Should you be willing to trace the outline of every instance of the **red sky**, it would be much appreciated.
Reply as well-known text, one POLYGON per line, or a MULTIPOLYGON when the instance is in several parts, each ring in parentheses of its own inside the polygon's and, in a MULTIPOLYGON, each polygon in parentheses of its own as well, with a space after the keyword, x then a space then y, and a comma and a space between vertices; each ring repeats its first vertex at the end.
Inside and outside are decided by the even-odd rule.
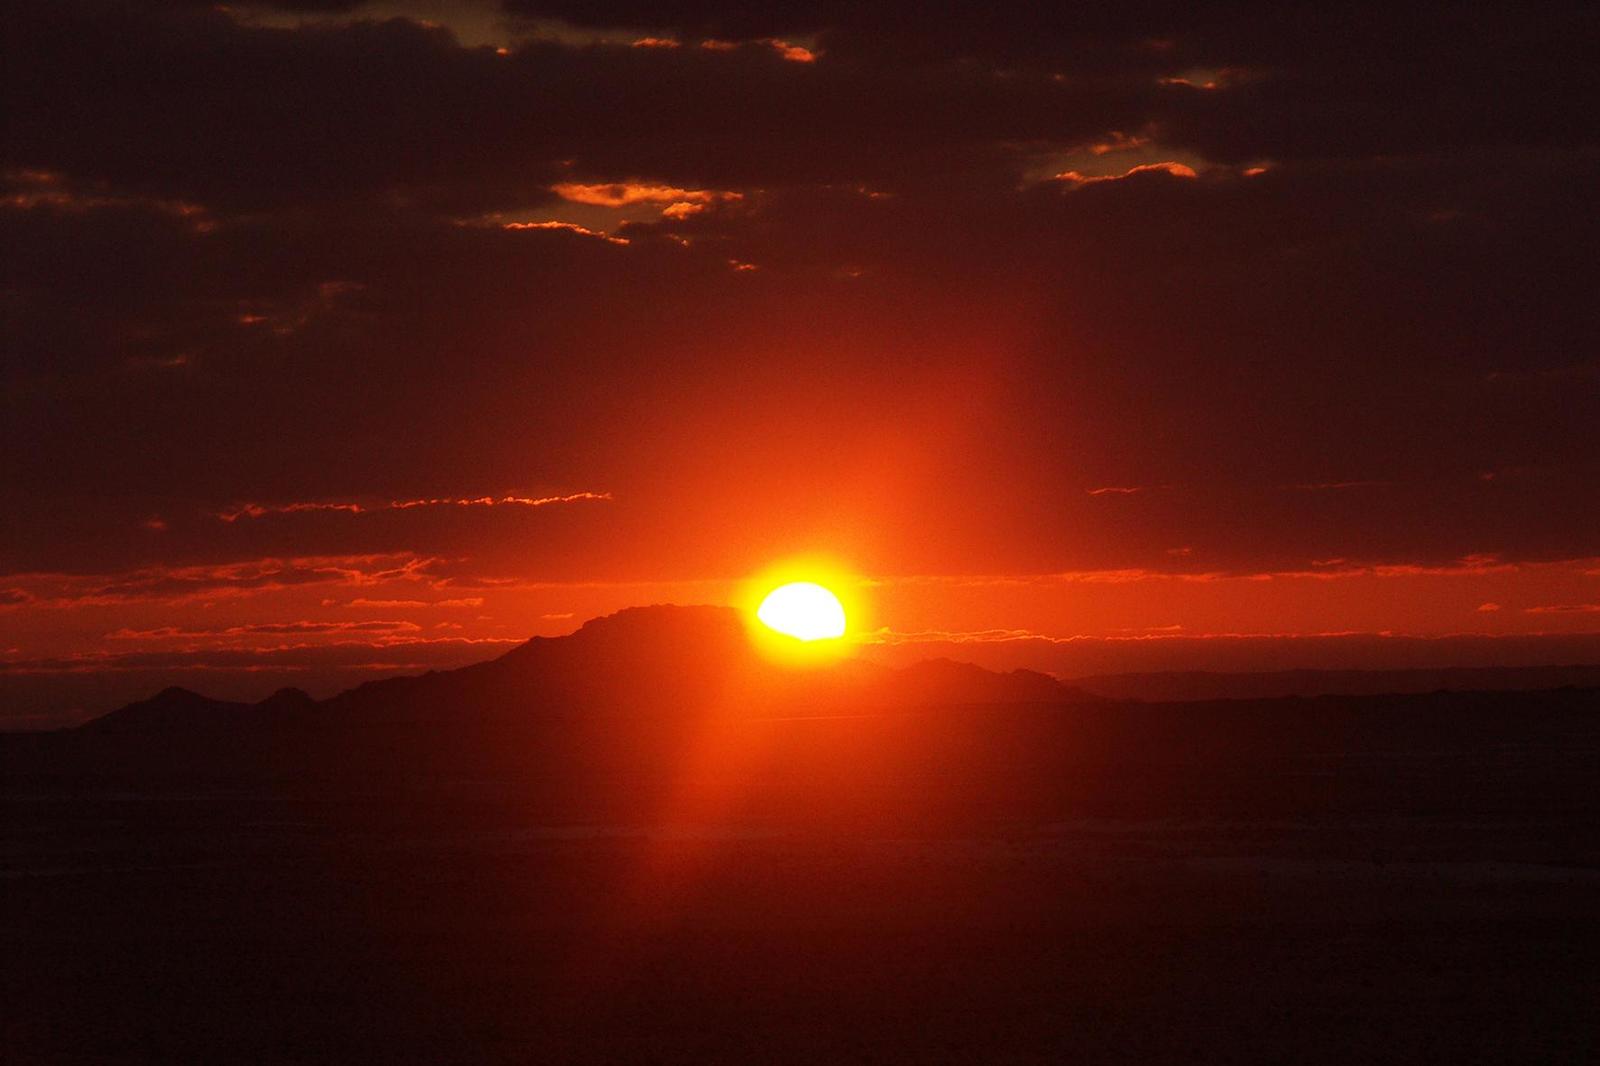
POLYGON ((1583 6, 1486 15, 1447 8, 1128 4, 1106 13, 915 5, 471 2, 126 5, 72 1, 20 9, 6 38, 4 471, 0 471, 0 702, 12 723, 70 721, 171 683, 256 698, 287 682, 321 691, 390 670, 463 663, 632 603, 726 601, 744 577, 792 553, 828 553, 859 575, 862 640, 1058 670, 1595 661, 1600 633, 1600 364, 1596 364, 1597 19, 1583 6))

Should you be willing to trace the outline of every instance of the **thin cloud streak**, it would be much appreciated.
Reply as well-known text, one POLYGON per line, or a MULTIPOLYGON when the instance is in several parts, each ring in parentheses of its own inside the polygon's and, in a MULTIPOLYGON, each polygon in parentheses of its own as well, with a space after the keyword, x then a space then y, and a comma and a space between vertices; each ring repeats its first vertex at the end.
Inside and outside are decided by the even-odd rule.
POLYGON ((231 524, 245 518, 259 518, 273 515, 312 512, 335 512, 355 515, 430 507, 538 507, 581 502, 608 502, 614 499, 612 493, 584 491, 570 494, 536 497, 511 495, 497 496, 422 498, 406 500, 392 500, 383 504, 365 504, 350 501, 340 502, 307 501, 282 504, 245 503, 214 513, 214 517, 231 524))
POLYGON ((1075 170, 1070 170, 1054 175, 1054 180, 1076 187, 1119 181, 1143 174, 1160 173, 1174 178, 1193 180, 1198 178, 1198 173, 1193 167, 1174 161, 1164 161, 1133 166, 1122 174, 1102 175, 1087 175, 1075 170))
POLYGON ((1251 640, 1307 640, 1364 636, 1377 637, 1410 636, 1405 634, 1351 630, 1316 632, 1237 632, 1197 633, 1181 632, 1169 627, 1153 627, 1136 633, 1050 635, 1021 629, 994 629, 970 631, 932 630, 901 632, 884 628, 858 638, 861 644, 899 645, 932 643, 979 644, 1026 642, 1056 645, 1066 645, 1086 642, 1102 643, 1164 641, 1251 640))
POLYGON ((1343 481, 1300 483, 1285 486, 1285 488, 1301 491, 1335 491, 1361 488, 1391 486, 1393 482, 1382 480, 1350 480, 1343 481))
POLYGON ((490 223, 508 231, 546 230, 551 231, 567 231, 577 235, 599 240, 616 245, 625 246, 631 243, 628 238, 613 235, 573 223, 556 220, 536 220, 532 221, 511 221, 490 223))
POLYGON ((17 573, 0 577, 9 586, 4 597, 12 607, 67 608, 149 602, 176 604, 211 598, 225 598, 318 585, 372 586, 398 580, 423 580, 440 560, 411 553, 378 553, 374 554, 280 558, 270 557, 210 565, 154 566, 107 574, 17 573))
POLYGON ((570 202, 596 206, 621 207, 644 203, 672 204, 677 203, 708 204, 719 201, 742 199, 741 193, 726 190, 690 189, 664 185, 630 181, 598 184, 562 183, 552 186, 552 190, 561 198, 570 202))
POLYGON ((106 634, 107 639, 120 640, 141 640, 206 639, 229 640, 265 635, 299 635, 365 633, 390 633, 419 632, 422 627, 414 622, 402 621, 348 621, 326 622, 302 620, 301 621, 245 624, 219 629, 187 630, 171 626, 142 630, 122 628, 106 634))
MULTIPOLYGON (((483 606, 485 600, 481 597, 462 597, 430 601, 410 599, 379 599, 359 597, 346 602, 343 606, 366 608, 477 608, 483 606)), ((338 606, 337 601, 325 600, 323 606, 338 606)))
POLYGON ((1137 633, 1051 635, 1027 630, 994 629, 969 631, 932 630, 903 632, 885 628, 857 637, 857 644, 892 646, 928 644, 1026 644, 1055 645, 1178 642, 1274 641, 1305 642, 1359 638, 1380 641, 1440 642, 1457 640, 1514 642, 1548 637, 1559 638, 1582 637, 1588 635, 1559 632, 1486 633, 1469 631, 1438 633, 1415 633, 1384 630, 1277 631, 1183 632, 1167 627, 1154 627, 1137 633))
POLYGON ((515 638, 413 637, 391 641, 298 643, 258 648, 197 648, 119 652, 89 652, 77 655, 6 660, 0 660, 0 675, 31 675, 190 671, 289 672, 325 668, 387 670, 400 671, 462 664, 484 658, 483 652, 521 643, 515 638))
POLYGON ((1308 580, 1325 581, 1368 577, 1391 578, 1474 576, 1509 573, 1536 568, 1587 566, 1594 561, 1589 558, 1532 562, 1508 562, 1492 554, 1469 555, 1450 563, 1433 565, 1409 563, 1371 564, 1354 563, 1341 559, 1313 563, 1321 569, 1250 571, 1173 571, 1137 568, 1072 571, 1033 574, 907 575, 870 579, 870 586, 933 585, 960 587, 1037 586, 1055 584, 1124 584, 1148 582, 1208 583, 1234 581, 1308 580))

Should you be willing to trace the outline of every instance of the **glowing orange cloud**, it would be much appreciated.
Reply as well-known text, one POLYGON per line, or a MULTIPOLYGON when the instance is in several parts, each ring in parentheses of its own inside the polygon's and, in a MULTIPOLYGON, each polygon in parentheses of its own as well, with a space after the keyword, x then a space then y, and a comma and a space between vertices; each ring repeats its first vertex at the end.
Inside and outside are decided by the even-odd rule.
POLYGON ((181 200, 110 194, 103 189, 69 187, 64 175, 54 171, 31 169, 5 171, 0 178, 13 189, 0 194, 0 208, 26 211, 44 207, 65 213, 80 214, 105 208, 138 207, 187 220, 193 232, 211 233, 217 226, 203 205, 181 200))
POLYGON ((1136 135, 1130 136, 1120 131, 1113 131, 1107 141, 1090 145, 1090 151, 1097 156, 1118 152, 1135 150, 1149 145, 1151 141, 1150 137, 1136 135))
POLYGON ((362 514, 383 511, 445 506, 468 507, 487 507, 506 506, 537 507, 589 501, 609 501, 613 499, 610 492, 598 493, 586 491, 564 495, 537 497, 507 495, 498 497, 421 498, 408 500, 393 500, 381 505, 366 505, 354 502, 298 502, 275 505, 248 503, 215 513, 216 517, 229 524, 244 518, 258 518, 270 515, 309 512, 339 512, 351 514, 362 514))
POLYGON ((1055 180, 1066 182, 1081 186, 1125 179, 1137 174, 1151 172, 1163 172, 1174 177, 1186 179, 1196 179, 1198 175, 1195 169, 1187 165, 1173 161, 1164 161, 1134 166, 1120 175, 1086 175, 1078 171, 1071 170, 1055 175, 1055 180))
POLYGON ((619 245, 627 245, 631 242, 627 238, 615 236, 572 223, 553 220, 541 220, 543 221, 507 222, 501 224, 502 229, 514 231, 523 230, 561 230, 619 245))
POLYGON ((182 629, 173 625, 144 630, 138 630, 124 627, 106 634, 107 639, 124 640, 138 640, 205 639, 228 640, 258 636, 366 633, 414 633, 421 630, 422 626, 410 621, 341 621, 331 622, 300 620, 289 622, 254 623, 217 629, 182 629))
POLYGON ((761 45, 772 49, 784 60, 792 62, 810 63, 816 60, 817 54, 809 49, 775 38, 762 38, 752 41, 744 42, 721 39, 710 39, 702 40, 699 45, 704 51, 729 52, 737 50, 747 44, 761 45))
POLYGON ((0 590, 0 606, 30 606, 56 609, 154 602, 171 605, 201 599, 222 599, 322 585, 371 586, 398 580, 418 580, 437 560, 408 553, 369 554, 256 559, 215 565, 153 566, 111 574, 11 573, 0 578, 18 587, 0 590))
MULTIPOLYGON (((429 601, 410 599, 376 599, 360 597, 351 600, 345 605, 352 607, 385 608, 421 608, 438 607, 477 608, 483 606, 485 600, 481 597, 463 597, 429 601)), ((328 606, 336 605, 338 601, 332 600, 324 600, 321 605, 328 606)))
POLYGON ((706 204, 686 201, 679 201, 670 204, 661 211, 663 218, 683 219, 699 213, 705 210, 706 204))
POLYGON ((740 193, 720 190, 690 189, 638 182, 621 182, 590 184, 580 183, 562 183, 552 186, 552 190, 560 197, 571 202, 597 206, 622 207, 642 203, 684 203, 704 205, 719 201, 741 199, 740 193))
POLYGON ((793 45, 778 39, 768 39, 765 43, 776 50, 783 59, 792 62, 810 63, 816 61, 817 54, 804 47, 793 45))

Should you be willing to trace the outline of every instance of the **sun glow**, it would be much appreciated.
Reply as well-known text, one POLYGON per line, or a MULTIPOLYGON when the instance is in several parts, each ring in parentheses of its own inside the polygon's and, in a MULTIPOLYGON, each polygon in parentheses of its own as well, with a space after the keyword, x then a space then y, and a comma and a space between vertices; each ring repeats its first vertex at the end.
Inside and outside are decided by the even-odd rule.
POLYGON ((855 635, 871 630, 871 608, 863 593, 868 584, 848 566, 829 556, 795 556, 775 563, 745 580, 733 599, 746 621, 748 634, 755 648, 768 660, 786 667, 824 666, 854 654, 859 646, 855 635))
POLYGON ((844 636, 847 624, 844 608, 836 595, 826 588, 813 582, 801 581, 782 585, 766 595, 756 612, 757 618, 770 629, 803 642, 834 639, 844 636))

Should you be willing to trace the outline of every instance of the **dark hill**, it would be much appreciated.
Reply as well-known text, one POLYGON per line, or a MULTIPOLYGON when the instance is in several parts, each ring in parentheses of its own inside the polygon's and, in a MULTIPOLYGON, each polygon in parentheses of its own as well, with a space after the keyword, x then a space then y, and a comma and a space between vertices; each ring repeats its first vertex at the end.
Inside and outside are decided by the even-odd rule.
POLYGON ((625 612, 466 669, 369 683, 321 703, 290 689, 252 706, 169 690, 74 732, 0 736, 0 807, 5 821, 7 1048, 15 1062, 861 1062, 873 1036, 904 1062, 1586 1062, 1600 944, 1594 904, 1600 874, 1600 691, 1466 692, 1165 703, 1086 701, 1039 674, 1000 675, 946 659, 896 670, 857 661, 806 671, 779 670, 753 653, 731 611, 658 607, 625 612))
POLYGON ((596 619, 569 636, 529 641, 497 659, 457 670, 374 681, 320 702, 288 689, 254 705, 214 701, 174 688, 73 732, 6 738, 0 749, 13 782, 120 782, 136 793, 157 781, 246 792, 265 783, 298 794, 383 794, 390 798, 369 810, 408 810, 424 794, 429 818, 441 796, 493 792, 520 814, 557 822, 713 821, 737 815, 807 823, 1057 819, 1091 814, 1225 816, 1272 810, 1275 817, 1338 816, 1409 807, 1508 810, 1535 793, 1543 804, 1571 802, 1593 784, 1580 764, 1594 748, 1596 692, 1576 689, 1516 694, 1459 693, 1173 703, 1117 703, 1085 697, 1041 674, 997 673, 943 659, 895 669, 856 660, 797 670, 775 665, 754 651, 738 614, 725 608, 656 606, 596 619), (720 796, 722 806, 679 808, 689 797, 720 796))
POLYGON ((170 733, 179 735, 196 731, 233 727, 239 724, 250 704, 214 700, 189 690, 174 686, 163 690, 147 700, 136 702, 86 724, 81 729, 105 734, 132 733, 170 733))
POLYGON ((1022 670, 1002 674, 947 660, 924 662, 899 670, 851 660, 821 667, 793 668, 766 661, 754 649, 739 613, 726 607, 657 605, 630 609, 590 621, 570 636, 532 639, 492 661, 453 670, 369 682, 320 702, 297 689, 284 689, 256 705, 212 700, 184 689, 171 688, 148 700, 127 706, 80 727, 91 732, 146 734, 275 726, 317 718, 325 727, 373 723, 450 725, 458 728, 521 718, 601 714, 654 717, 713 712, 760 716, 806 707, 813 711, 931 705, 1069 701, 1086 697, 1043 674, 1022 670))

